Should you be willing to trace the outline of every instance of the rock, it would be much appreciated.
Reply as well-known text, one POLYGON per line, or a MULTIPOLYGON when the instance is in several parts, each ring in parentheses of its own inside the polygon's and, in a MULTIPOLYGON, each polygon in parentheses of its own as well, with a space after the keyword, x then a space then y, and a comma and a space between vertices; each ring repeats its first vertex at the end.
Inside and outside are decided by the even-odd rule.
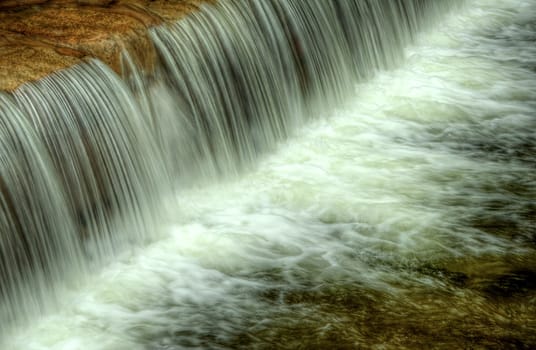
POLYGON ((121 73, 120 55, 123 49, 128 50, 136 63, 147 71, 152 70, 156 60, 156 54, 148 36, 148 28, 166 22, 172 22, 198 9, 201 3, 213 3, 213 0, 204 1, 200 0, 151 1, 133 0, 116 1, 106 0, 4 0, 0 0, 0 90, 11 91, 26 82, 39 79, 55 71, 79 63, 82 59, 91 57, 100 59, 118 73, 121 73))
POLYGON ((50 0, 0 0, 0 12, 1 10, 10 9, 20 9, 20 8, 43 4, 49 1, 50 0))
POLYGON ((81 5, 100 6, 106 6, 112 3, 114 1, 112 0, 77 0, 77 3, 81 5))

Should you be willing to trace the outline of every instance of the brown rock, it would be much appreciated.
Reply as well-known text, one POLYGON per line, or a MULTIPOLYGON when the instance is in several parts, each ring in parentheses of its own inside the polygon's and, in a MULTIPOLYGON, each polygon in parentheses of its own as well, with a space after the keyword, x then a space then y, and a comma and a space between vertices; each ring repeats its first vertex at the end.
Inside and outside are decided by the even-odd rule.
POLYGON ((112 0, 77 0, 77 3, 81 5, 100 6, 106 6, 112 3, 114 1, 112 0))
POLYGON ((50 73, 77 63, 83 58, 92 57, 99 58, 120 74, 120 53, 125 49, 129 50, 136 63, 147 70, 152 70, 157 56, 147 34, 147 28, 166 22, 174 21, 189 13, 198 9, 200 4, 206 2, 213 3, 215 0, 182 0, 162 1, 125 0, 114 2, 110 0, 53 0, 49 1, 37 0, 0 0, 0 90, 12 90, 25 82, 39 79, 50 73))
POLYGON ((13 90, 20 85, 28 81, 40 79, 54 71, 76 64, 80 61, 78 52, 72 51, 67 55, 57 48, 43 43, 30 40, 20 35, 11 34, 6 36, 0 31, 0 90, 13 90))
POLYGON ((14 9, 31 6, 43 4, 49 1, 50 0, 0 0, 0 10, 10 9, 14 9))

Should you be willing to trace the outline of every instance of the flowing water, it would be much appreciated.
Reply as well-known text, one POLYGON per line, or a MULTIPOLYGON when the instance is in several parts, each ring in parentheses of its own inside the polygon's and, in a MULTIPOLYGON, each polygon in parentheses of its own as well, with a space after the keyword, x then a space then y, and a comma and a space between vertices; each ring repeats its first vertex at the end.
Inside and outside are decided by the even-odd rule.
POLYGON ((5 349, 359 348, 530 348, 536 346, 535 162, 536 79, 536 4, 531 0, 406 1, 224 1, 169 27, 154 28, 151 34, 160 55, 161 67, 148 79, 125 59, 126 84, 98 61, 79 66, 17 90, 12 96, 0 95, 2 220, 1 225, 2 329, 0 343, 5 349))

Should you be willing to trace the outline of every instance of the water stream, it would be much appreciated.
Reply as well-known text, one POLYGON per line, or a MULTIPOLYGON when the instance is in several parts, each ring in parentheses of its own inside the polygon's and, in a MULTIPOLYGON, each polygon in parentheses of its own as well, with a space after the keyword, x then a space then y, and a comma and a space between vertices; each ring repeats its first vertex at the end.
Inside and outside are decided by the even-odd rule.
POLYGON ((169 27, 154 28, 151 34, 161 58, 161 68, 148 80, 125 60, 128 73, 123 81, 98 61, 74 68, 0 97, 1 129, 2 181, 2 272, 10 283, 3 289, 1 347, 8 349, 127 349, 240 348, 249 349, 296 348, 529 348, 536 345, 535 165, 536 87, 536 6, 531 0, 469 0, 465 2, 405 1, 291 1, 222 2, 169 27), (23 227, 11 218, 28 218, 23 227), (15 268, 7 261, 22 260, 15 268))

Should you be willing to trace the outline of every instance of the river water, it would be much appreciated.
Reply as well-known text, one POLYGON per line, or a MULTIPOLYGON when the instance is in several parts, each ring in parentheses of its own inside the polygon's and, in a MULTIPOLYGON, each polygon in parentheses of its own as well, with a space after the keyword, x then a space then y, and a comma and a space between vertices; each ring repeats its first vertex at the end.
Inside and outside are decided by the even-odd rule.
POLYGON ((535 219, 536 179, 535 171, 536 81, 536 3, 530 0, 471 0, 416 38, 415 43, 404 51, 404 60, 395 68, 379 72, 371 79, 355 85, 343 103, 304 125, 242 173, 209 184, 185 186, 167 198, 163 219, 154 226, 158 239, 125 252, 82 285, 66 289, 57 310, 8 335, 5 349, 106 349, 259 348, 350 349, 361 348, 530 348, 536 346, 536 242, 535 219))

